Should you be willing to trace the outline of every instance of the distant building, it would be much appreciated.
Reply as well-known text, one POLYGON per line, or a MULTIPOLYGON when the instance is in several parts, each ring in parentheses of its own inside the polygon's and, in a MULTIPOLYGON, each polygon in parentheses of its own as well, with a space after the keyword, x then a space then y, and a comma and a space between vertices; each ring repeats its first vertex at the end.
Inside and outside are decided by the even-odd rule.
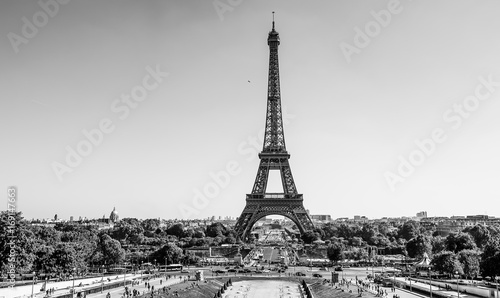
POLYGON ((114 206, 113 210, 110 215, 109 218, 112 223, 115 223, 119 221, 119 217, 118 213, 115 208, 114 206))
POLYGON ((311 215, 311 219, 313 220, 324 221, 329 221, 327 222, 331 221, 331 216, 329 215, 311 215))
POLYGON ((419 218, 427 218, 427 211, 423 211, 416 213, 416 217, 419 218))
POLYGON ((489 216, 487 215, 468 215, 467 214, 466 219, 471 220, 477 220, 479 221, 484 220, 488 220, 489 218, 489 216))
POLYGON ((368 221, 368 218, 365 216, 355 215, 354 217, 354 221, 357 221, 364 222, 368 221))
POLYGON ((460 231, 463 227, 458 221, 454 220, 445 220, 437 223, 436 229, 436 233, 441 236, 445 237, 451 233, 456 233, 460 231))

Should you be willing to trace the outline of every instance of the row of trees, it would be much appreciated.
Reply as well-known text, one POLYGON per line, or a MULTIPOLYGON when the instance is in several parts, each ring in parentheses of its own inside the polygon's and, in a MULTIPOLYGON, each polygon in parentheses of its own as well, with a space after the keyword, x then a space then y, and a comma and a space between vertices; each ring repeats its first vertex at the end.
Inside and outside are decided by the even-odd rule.
POLYGON ((327 226, 314 232, 314 240, 323 236, 328 247, 327 252, 329 258, 333 261, 339 261, 346 258, 361 260, 366 260, 371 257, 369 248, 374 246, 378 248, 385 247, 392 247, 392 251, 399 252, 409 258, 421 259, 425 254, 431 257, 433 270, 448 274, 458 273, 471 278, 479 275, 492 277, 500 275, 500 230, 498 226, 491 226, 477 225, 466 228, 459 232, 450 234, 445 237, 441 236, 432 228, 424 228, 417 222, 409 221, 400 226, 387 229, 386 225, 379 226, 371 224, 351 225, 342 224, 336 227, 327 226))
MULTIPOLYGON (((81 273, 103 265, 120 264, 127 262, 135 264, 150 261, 175 263, 180 262, 196 262, 197 257, 185 253, 185 249, 194 246, 215 246, 226 243, 232 244, 238 241, 234 230, 219 223, 214 223, 208 226, 186 227, 179 223, 162 224, 158 219, 138 220, 134 218, 125 218, 115 224, 113 228, 99 231, 96 225, 80 222, 58 223, 53 227, 30 224, 18 212, 15 216, 16 255, 15 265, 16 272, 25 273, 33 271, 51 273, 61 272, 70 273, 74 267, 81 273)), ((480 274, 484 276, 500 275, 500 246, 499 242, 500 230, 499 226, 488 226, 478 225, 466 228, 460 232, 443 237, 438 234, 435 226, 412 221, 408 221, 402 224, 392 223, 330 223, 304 234, 299 241, 308 244, 313 244, 320 240, 328 246, 328 254, 331 260, 350 259, 363 260, 371 258, 370 248, 383 249, 386 254, 402 254, 411 258, 421 258, 425 253, 431 257, 435 269, 444 272, 460 272, 468 276, 480 274)), ((10 250, 8 234, 7 213, 3 211, 0 215, 0 271, 6 272, 10 250)))
POLYGON ((159 219, 149 219, 141 221, 131 218, 123 219, 110 229, 100 230, 94 225, 81 222, 73 222, 57 223, 54 227, 32 224, 23 219, 21 213, 13 215, 3 211, 0 215, 0 272, 5 274, 9 265, 13 265, 16 273, 27 273, 34 272, 67 275, 72 274, 75 267, 78 273, 83 274, 93 269, 97 270, 104 265, 122 264, 126 262, 137 265, 146 262, 156 260, 160 263, 165 261, 171 263, 193 263, 198 260, 194 255, 184 252, 183 248, 198 245, 218 245, 222 243, 236 243, 236 235, 234 231, 225 227, 221 223, 216 223, 204 228, 186 228, 181 224, 172 224, 168 226, 161 226, 159 219), (8 222, 9 216, 14 216, 15 229, 10 228, 8 222), (10 230, 14 231, 14 246, 9 245, 10 230), (9 263, 9 257, 13 248, 16 257, 14 263, 9 263))

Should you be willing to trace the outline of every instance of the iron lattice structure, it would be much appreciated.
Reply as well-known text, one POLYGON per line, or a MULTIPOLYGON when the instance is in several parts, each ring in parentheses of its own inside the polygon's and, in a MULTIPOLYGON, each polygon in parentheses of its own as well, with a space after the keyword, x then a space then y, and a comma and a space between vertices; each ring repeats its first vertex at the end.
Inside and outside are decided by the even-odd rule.
POLYGON ((314 229, 313 224, 303 205, 303 195, 298 193, 292 174, 289 163, 290 154, 286 150, 283 126, 279 74, 278 51, 280 40, 273 21, 273 27, 268 36, 268 43, 270 50, 268 84, 267 107, 265 131, 263 150, 259 155, 260 163, 252 192, 246 196, 246 205, 236 224, 235 229, 241 239, 245 240, 254 224, 263 217, 269 215, 281 215, 287 217, 295 223, 301 233, 314 229), (284 193, 267 193, 266 191, 270 170, 279 170, 284 193))

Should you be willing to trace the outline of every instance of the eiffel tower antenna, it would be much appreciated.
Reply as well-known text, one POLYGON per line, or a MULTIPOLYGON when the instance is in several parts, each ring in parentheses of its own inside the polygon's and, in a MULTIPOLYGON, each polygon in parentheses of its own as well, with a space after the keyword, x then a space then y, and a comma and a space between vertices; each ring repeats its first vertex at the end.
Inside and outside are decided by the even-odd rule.
POLYGON ((283 125, 279 73, 278 52, 278 47, 280 43, 279 33, 275 29, 273 11, 273 29, 269 32, 267 41, 270 49, 268 83, 267 106, 263 151, 259 154, 260 164, 251 194, 247 194, 245 207, 235 226, 235 230, 242 241, 246 240, 254 224, 260 219, 268 215, 282 215, 293 221, 301 233, 312 230, 314 226, 303 204, 302 194, 297 191, 289 163, 290 154, 286 150, 283 125), (266 193, 270 170, 276 170, 280 172, 283 189, 283 193, 266 193))

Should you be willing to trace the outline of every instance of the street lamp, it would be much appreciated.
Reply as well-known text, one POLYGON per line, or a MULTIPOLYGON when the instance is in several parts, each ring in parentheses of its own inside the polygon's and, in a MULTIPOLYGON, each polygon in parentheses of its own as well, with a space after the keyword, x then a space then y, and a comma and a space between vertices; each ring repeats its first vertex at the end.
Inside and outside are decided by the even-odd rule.
POLYGON ((432 291, 431 276, 431 267, 428 268, 429 276, 429 282, 430 294, 430 298, 432 298, 432 291))
POLYGON ((373 247, 369 246, 369 249, 370 253, 369 251, 370 262, 372 266, 372 278, 374 278, 375 277, 374 272, 374 256, 373 247))
POLYGON ((497 298, 499 297, 498 288, 498 276, 495 276, 496 286, 497 298))
POLYGON ((496 286, 497 298, 499 297, 498 288, 498 276, 495 276, 494 280, 495 279, 496 286))
POLYGON ((457 276, 457 298, 461 297, 459 295, 458 280, 459 274, 458 276, 458 271, 455 271, 455 273, 457 276))
POLYGON ((396 268, 394 264, 393 267, 393 287, 395 290, 396 284, 396 278, 395 280, 396 274, 396 268))
POLYGON ((104 265, 101 265, 101 271, 102 275, 101 284, 101 294, 103 291, 103 284, 104 270, 104 265))
POLYGON ((76 269, 75 266, 72 270, 73 274, 72 275, 73 279, 72 288, 72 297, 74 297, 74 285, 75 277, 76 269))
POLYGON ((33 276, 32 289, 31 298, 33 298, 34 293, 34 289, 35 277, 35 272, 33 272, 33 276))

